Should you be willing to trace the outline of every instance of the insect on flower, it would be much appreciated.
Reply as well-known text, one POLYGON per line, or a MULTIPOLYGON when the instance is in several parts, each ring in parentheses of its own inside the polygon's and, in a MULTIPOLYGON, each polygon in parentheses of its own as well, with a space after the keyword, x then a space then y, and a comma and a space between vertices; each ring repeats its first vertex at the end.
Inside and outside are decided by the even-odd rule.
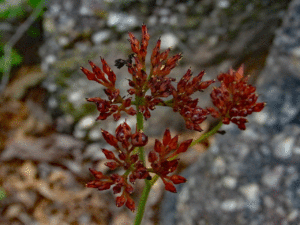
POLYGON ((121 59, 119 59, 115 60, 115 66, 119 69, 123 67, 125 65, 130 66, 132 63, 132 59, 135 55, 136 54, 131 54, 129 55, 127 60, 121 59))

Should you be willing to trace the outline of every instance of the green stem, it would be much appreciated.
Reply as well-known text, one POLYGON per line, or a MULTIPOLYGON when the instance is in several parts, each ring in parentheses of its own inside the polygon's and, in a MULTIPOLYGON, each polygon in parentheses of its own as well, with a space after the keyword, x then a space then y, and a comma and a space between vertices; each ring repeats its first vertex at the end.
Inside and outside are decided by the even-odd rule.
POLYGON ((150 193, 151 187, 152 186, 149 180, 145 180, 145 186, 143 190, 142 196, 141 196, 135 220, 134 225, 140 225, 142 221, 145 209, 145 208, 149 193, 150 193))
POLYGON ((214 128, 201 136, 199 136, 201 137, 197 139, 191 143, 190 147, 191 147, 200 142, 201 142, 207 138, 213 135, 219 130, 223 123, 222 122, 221 120, 214 128))
POLYGON ((134 225, 140 225, 142 221, 148 196, 150 192, 151 188, 158 179, 160 177, 157 175, 155 175, 152 179, 151 181, 147 180, 145 180, 145 186, 143 190, 142 196, 141 196, 139 204, 138 209, 136 216, 134 225))
MULTIPOLYGON (((136 96, 136 103, 137 119, 137 131, 144 130, 143 121, 144 123, 143 119, 143 115, 140 111, 139 113, 139 107, 143 102, 143 98, 138 96, 136 96)), ((137 148, 139 149, 139 160, 143 162, 144 166, 145 165, 144 148, 142 147, 137 148)))
MULTIPOLYGON (((142 196, 141 196, 134 224, 137 225, 141 224, 141 222, 143 218, 144 213, 147 200, 151 187, 151 185, 149 181, 147 180, 145 180, 145 186, 143 190, 142 196)), ((143 115, 140 111, 139 113, 139 107, 142 103, 143 102, 143 98, 138 96, 136 96, 135 103, 136 103, 137 117, 137 130, 143 130, 143 115)), ((138 148, 139 154, 139 160, 143 162, 144 166, 145 164, 144 148, 140 147, 138 148)))

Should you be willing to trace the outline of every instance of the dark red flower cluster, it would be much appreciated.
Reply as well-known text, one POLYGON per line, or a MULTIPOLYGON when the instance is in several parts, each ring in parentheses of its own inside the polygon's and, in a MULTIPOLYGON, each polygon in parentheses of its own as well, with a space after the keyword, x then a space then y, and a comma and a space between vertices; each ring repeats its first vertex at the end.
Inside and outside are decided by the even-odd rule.
POLYGON ((202 78, 204 74, 204 71, 201 72, 195 77, 190 81, 192 74, 190 68, 177 84, 177 90, 173 89, 172 96, 173 94, 173 109, 176 113, 177 110, 182 115, 185 120, 187 128, 192 130, 203 131, 199 125, 208 117, 206 117, 209 113, 208 111, 197 106, 198 102, 198 99, 193 99, 189 97, 197 91, 202 91, 207 88, 211 84, 216 81, 211 80, 202 82, 202 78))
POLYGON ((129 195, 133 193, 133 187, 127 182, 128 178, 131 183, 134 183, 136 179, 145 179, 150 176, 148 171, 143 164, 139 159, 138 154, 132 154, 135 147, 145 146, 148 142, 148 138, 143 132, 139 131, 133 134, 131 133, 131 129, 129 125, 125 122, 118 126, 115 132, 115 136, 104 130, 102 132, 103 137, 107 143, 115 148, 119 153, 117 158, 113 152, 106 149, 101 149, 107 159, 112 161, 107 162, 104 164, 112 170, 114 170, 121 167, 126 170, 130 170, 130 174, 121 176, 117 174, 113 174, 109 176, 106 176, 101 173, 91 169, 92 173, 97 180, 92 181, 87 184, 87 187, 97 188, 100 190, 105 190, 110 189, 111 186, 114 185, 113 190, 114 194, 119 194, 122 190, 122 186, 124 189, 121 196, 117 197, 116 201, 116 205, 119 207, 125 204, 130 210, 134 211, 135 206, 133 201, 129 195))
POLYGON ((221 82, 221 86, 212 90, 211 97, 213 104, 217 107, 217 111, 215 108, 207 108, 213 117, 222 119, 223 124, 228 124, 231 122, 235 123, 242 131, 246 129, 245 123, 248 122, 245 117, 255 112, 260 112, 264 107, 266 103, 257 103, 258 96, 254 93, 256 89, 254 86, 247 84, 249 76, 243 77, 244 71, 243 65, 236 71, 230 69, 228 73, 223 73, 218 76, 218 80, 221 82))
POLYGON ((186 180, 184 177, 177 175, 169 176, 169 174, 175 171, 178 165, 179 158, 178 160, 176 157, 180 153, 186 152, 192 141, 192 139, 187 140, 183 142, 178 146, 178 135, 172 138, 169 129, 166 129, 164 134, 162 143, 156 139, 155 141, 154 150, 149 152, 148 159, 151 164, 154 173, 160 176, 162 180, 165 185, 165 190, 176 193, 176 189, 173 183, 178 184, 186 182, 186 180))
POLYGON ((88 98, 87 101, 95 103, 100 114, 97 120, 105 120, 109 116, 113 114, 114 119, 117 121, 121 116, 120 112, 123 111, 130 115, 135 115, 136 111, 131 107, 131 98, 123 99, 120 95, 120 90, 115 87, 116 76, 104 59, 100 58, 103 66, 103 71, 97 66, 93 62, 89 61, 89 62, 92 67, 93 73, 82 67, 80 68, 89 80, 93 80, 103 85, 107 89, 104 89, 105 94, 107 95, 109 100, 105 100, 101 98, 97 97, 93 98, 88 98), (122 103, 119 106, 112 103, 122 103), (105 76, 106 73, 107 79, 105 76))
POLYGON ((122 187, 124 189, 121 195, 117 197, 116 198, 116 204, 119 208, 125 204, 127 208, 128 208, 132 211, 136 210, 135 209, 135 204, 134 200, 130 197, 130 194, 133 193, 133 189, 132 185, 128 184, 125 178, 124 177, 117 174, 113 174, 109 176, 104 175, 103 173, 92 169, 90 169, 90 171, 96 179, 88 183, 87 184, 86 186, 90 188, 96 188, 100 191, 110 189, 112 185, 114 194, 118 194, 122 192, 122 187))
POLYGON ((133 192, 133 187, 128 182, 134 183, 138 179, 151 179, 149 172, 157 174, 162 180, 165 185, 165 189, 172 192, 176 192, 175 184, 179 184, 187 181, 184 177, 177 175, 168 175, 177 169, 179 159, 176 157, 181 153, 186 152, 192 141, 192 139, 187 140, 178 145, 178 135, 172 138, 169 129, 166 130, 164 134, 162 143, 156 139, 155 143, 154 150, 149 152, 148 159, 151 164, 151 168, 146 168, 141 161, 138 160, 138 154, 132 154, 135 147, 145 146, 148 141, 148 137, 142 132, 137 132, 131 135, 131 127, 125 122, 117 127, 115 136, 106 131, 102 130, 102 134, 107 143, 114 147, 119 153, 117 158, 112 151, 103 148, 102 151, 105 155, 107 159, 112 161, 107 162, 104 164, 112 170, 114 170, 121 167, 130 172, 121 176, 117 174, 113 174, 109 176, 104 175, 100 172, 90 169, 91 172, 96 179, 88 183, 86 187, 97 188, 100 190, 105 190, 110 189, 112 185, 114 194, 119 194, 123 190, 122 195, 116 198, 116 205, 119 206, 125 205, 133 211, 134 209, 134 203, 130 196, 133 192))
MULTIPOLYGON (((115 61, 117 68, 122 68, 125 64, 132 77, 129 81, 128 93, 135 96, 134 103, 130 98, 120 97, 120 90, 115 87, 116 76, 104 59, 101 58, 102 70, 93 63, 89 62, 92 67, 92 72, 80 67, 88 79, 96 81, 104 86, 108 101, 101 98, 88 98, 87 101, 94 102, 100 114, 96 120, 103 120, 112 115, 116 121, 120 118, 122 110, 129 115, 134 115, 142 113, 145 120, 151 117, 150 110, 154 110, 157 105, 172 107, 174 112, 179 112, 184 119, 187 129, 202 131, 200 124, 206 119, 209 114, 222 120, 224 124, 235 123, 240 129, 244 130, 247 121, 245 117, 253 112, 260 112, 264 107, 265 103, 257 103, 256 88, 248 84, 248 77, 243 77, 243 66, 236 71, 230 69, 228 73, 224 73, 217 76, 222 85, 211 92, 212 102, 216 108, 211 107, 204 109, 198 106, 198 100, 191 97, 197 91, 201 92, 210 86, 215 80, 202 81, 204 70, 193 78, 190 68, 178 82, 176 88, 173 85, 175 78, 167 77, 182 57, 180 53, 169 58, 170 48, 160 53, 161 39, 158 40, 152 52, 151 59, 151 69, 147 75, 145 59, 147 54, 147 48, 150 38, 146 26, 142 24, 142 37, 140 42, 129 31, 129 41, 131 45, 132 53, 127 60, 119 59, 115 61), (137 113, 131 105, 137 105, 137 113), (165 102, 166 97, 173 97, 165 102)), ((102 134, 107 143, 114 147, 117 157, 114 152, 106 149, 101 149, 109 161, 104 164, 112 170, 123 168, 126 172, 122 175, 115 174, 105 175, 95 170, 90 169, 95 179, 86 185, 101 190, 113 189, 114 194, 121 194, 115 199, 118 207, 125 205, 134 212, 135 204, 130 195, 133 191, 133 183, 138 179, 151 179, 150 173, 156 173, 156 178, 160 177, 165 185, 165 189, 172 192, 176 192, 175 184, 187 182, 184 177, 177 175, 169 175, 176 170, 178 163, 178 154, 186 152, 192 142, 191 138, 178 145, 178 135, 172 138, 169 129, 165 131, 162 142, 156 139, 154 149, 147 155, 152 168, 146 168, 144 163, 143 154, 137 155, 136 147, 142 154, 143 148, 148 142, 148 138, 141 129, 142 123, 138 120, 136 132, 132 133, 130 128, 126 122, 118 126, 115 132, 115 136, 102 129, 102 134)))

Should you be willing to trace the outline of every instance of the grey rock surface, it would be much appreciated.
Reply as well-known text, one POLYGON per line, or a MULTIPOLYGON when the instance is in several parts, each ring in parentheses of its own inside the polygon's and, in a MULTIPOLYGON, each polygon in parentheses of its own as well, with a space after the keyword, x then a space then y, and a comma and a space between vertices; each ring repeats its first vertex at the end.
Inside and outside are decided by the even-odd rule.
POLYGON ((211 147, 209 151, 200 157, 199 161, 183 173, 189 181, 181 187, 179 195, 174 195, 167 193, 163 202, 163 209, 161 214, 162 224, 186 225, 207 224, 214 225, 237 224, 249 224, 253 225, 270 224, 300 224, 299 192, 300 188, 300 166, 299 143, 300 136, 299 116, 300 106, 299 101, 300 79, 299 55, 298 57, 300 38, 299 32, 300 24, 300 0, 295 0, 290 4, 282 26, 278 32, 270 52, 266 65, 259 78, 257 91, 260 95, 260 100, 268 103, 263 111, 250 117, 246 131, 239 131, 235 126, 222 126, 227 131, 225 135, 218 137, 215 145, 211 147))

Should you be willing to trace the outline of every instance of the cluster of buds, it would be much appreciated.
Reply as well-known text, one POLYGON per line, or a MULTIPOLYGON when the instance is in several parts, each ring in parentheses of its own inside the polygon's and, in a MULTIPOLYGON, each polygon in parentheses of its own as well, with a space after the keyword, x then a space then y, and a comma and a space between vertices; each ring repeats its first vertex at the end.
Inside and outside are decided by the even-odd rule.
POLYGON ((247 129, 245 123, 249 121, 245 117, 255 112, 260 112, 264 108, 265 104, 264 102, 257 103, 258 96, 254 93, 257 89, 253 86, 248 84, 249 76, 243 77, 244 70, 243 65, 236 71, 229 69, 228 73, 224 73, 220 74, 217 78, 221 82, 221 86, 213 90, 210 96, 214 105, 218 110, 211 107, 207 109, 213 117, 221 119, 224 124, 228 124, 231 122, 237 125, 239 129, 243 130, 247 129))
POLYGON ((155 141, 154 150, 149 152, 148 159, 151 164, 152 172, 156 173, 162 180, 165 186, 165 190, 176 193, 176 189, 173 183, 178 184, 186 182, 186 180, 183 176, 175 175, 169 176, 169 174, 174 172, 177 168, 179 159, 176 157, 181 153, 186 152, 192 141, 192 139, 187 140, 183 142, 178 146, 178 135, 172 138, 169 129, 166 129, 164 134, 162 143, 156 139, 155 141))
POLYGON ((115 174, 108 176, 103 175, 102 173, 94 170, 90 170, 96 179, 97 180, 92 181, 87 184, 87 187, 98 188, 98 190, 105 190, 109 189, 114 184, 113 190, 114 194, 119 194, 122 190, 122 186, 124 189, 121 196, 117 197, 116 201, 116 205, 119 207, 125 204, 130 210, 134 211, 135 207, 134 201, 130 198, 130 194, 132 194, 134 189, 128 182, 128 180, 133 184, 136 179, 144 179, 149 178, 150 174, 141 161, 139 161, 139 157, 137 153, 134 153, 134 148, 144 146, 148 143, 148 138, 142 131, 138 131, 132 134, 130 126, 125 122, 118 126, 115 132, 115 136, 104 130, 102 130, 102 135, 106 142, 110 145, 114 147, 116 152, 118 152, 118 157, 113 153, 115 152, 105 149, 101 149, 107 159, 112 161, 104 163, 111 170, 116 170, 118 167, 130 172, 122 176, 115 174))
POLYGON ((150 173, 154 173, 161 178, 167 191, 176 193, 176 187, 172 184, 179 184, 187 181, 184 177, 177 175, 168 175, 177 169, 179 159, 176 157, 181 153, 186 152, 192 141, 192 139, 187 140, 178 145, 178 135, 172 138, 169 129, 166 129, 164 134, 162 143, 156 139, 155 141, 154 150, 149 152, 148 160, 151 164, 151 168, 146 168, 143 163, 139 158, 138 154, 134 153, 134 148, 144 146, 148 143, 148 138, 141 130, 133 134, 132 135, 130 126, 125 122, 118 126, 115 132, 115 136, 104 130, 102 132, 103 137, 107 143, 115 148, 115 152, 119 153, 117 158, 114 152, 106 149, 101 149, 107 159, 112 161, 104 163, 111 170, 115 170, 118 168, 122 168, 128 172, 123 175, 113 174, 109 176, 95 170, 90 169, 91 172, 96 179, 88 183, 86 187, 96 188, 99 190, 105 190, 109 189, 113 186, 113 193, 118 194, 122 192, 122 194, 116 198, 116 205, 119 207, 125 204, 130 210, 134 211, 135 207, 135 203, 130 196, 134 190, 130 183, 134 184, 137 179, 146 179, 151 180, 150 173))
POLYGON ((109 100, 105 100, 101 98, 97 97, 93 98, 87 98, 87 101, 95 103, 100 114, 97 120, 104 120, 112 114, 116 122, 121 116, 121 110, 132 116, 136 114, 136 112, 131 105, 131 98, 123 99, 120 95, 120 90, 115 87, 116 77, 115 73, 111 69, 103 58, 101 58, 102 65, 103 69, 102 70, 92 62, 90 60, 89 63, 91 65, 93 72, 81 67, 82 72, 86 75, 89 80, 95 81, 107 88, 103 90, 107 96, 109 100), (122 105, 117 105, 116 103, 120 103, 122 105), (105 76, 106 73, 107 79, 105 76))
MULTIPOLYGON (((180 53, 169 58, 170 48, 160 53, 161 39, 158 40, 152 52, 151 59, 151 67, 148 75, 145 61, 148 43, 150 38, 146 27, 143 23, 141 42, 129 31, 129 40, 132 51, 128 59, 117 59, 114 64, 119 69, 125 65, 132 76, 129 82, 128 95, 135 95, 135 101, 131 101, 131 97, 127 98, 121 97, 120 90, 115 87, 116 76, 104 59, 101 58, 102 70, 93 63, 89 61, 93 72, 81 67, 81 69, 88 79, 96 81, 105 87, 104 91, 109 100, 98 98, 88 98, 87 101, 94 102, 100 114, 97 120, 103 120, 112 115, 116 121, 120 119, 122 111, 129 115, 142 115, 138 118, 150 119, 151 115, 150 110, 154 110, 158 106, 170 107, 182 116, 188 129, 202 131, 200 124, 210 115, 221 120, 224 124, 235 123, 240 129, 244 130, 247 121, 245 117, 253 112, 260 112, 264 107, 265 103, 256 103, 258 96, 254 93, 256 88, 248 84, 248 77, 243 77, 243 66, 236 71, 230 69, 228 73, 223 73, 218 76, 221 86, 212 90, 211 97, 215 108, 211 107, 205 109, 198 106, 198 99, 192 99, 192 95, 198 91, 202 92, 215 82, 215 80, 202 81, 204 70, 193 78, 190 68, 174 87, 175 79, 168 76, 171 71, 182 57, 180 53), (136 105, 136 110, 131 106, 136 105), (168 100, 164 100, 168 97, 172 97, 168 100)), ((130 195, 133 191, 133 183, 138 179, 151 179, 150 173, 155 173, 163 182, 167 191, 176 192, 175 184, 187 182, 184 177, 177 175, 171 175, 176 169, 178 165, 178 155, 187 151, 192 142, 191 138, 178 145, 178 136, 171 138, 170 130, 166 129, 162 142, 156 140, 153 150, 149 152, 148 157, 151 167, 146 169, 143 157, 137 153, 137 148, 143 151, 142 147, 147 144, 148 138, 137 124, 136 132, 132 134, 130 126, 125 122, 118 126, 115 132, 115 136, 106 131, 102 130, 102 134, 107 143, 114 147, 119 156, 112 151, 105 149, 101 149, 109 161, 105 164, 112 170, 123 168, 126 172, 122 175, 114 174, 109 176, 94 170, 90 170, 95 179, 86 185, 101 190, 109 189, 113 186, 113 192, 121 195, 116 198, 116 205, 121 206, 125 204, 132 212, 135 208, 135 204, 130 195)))

